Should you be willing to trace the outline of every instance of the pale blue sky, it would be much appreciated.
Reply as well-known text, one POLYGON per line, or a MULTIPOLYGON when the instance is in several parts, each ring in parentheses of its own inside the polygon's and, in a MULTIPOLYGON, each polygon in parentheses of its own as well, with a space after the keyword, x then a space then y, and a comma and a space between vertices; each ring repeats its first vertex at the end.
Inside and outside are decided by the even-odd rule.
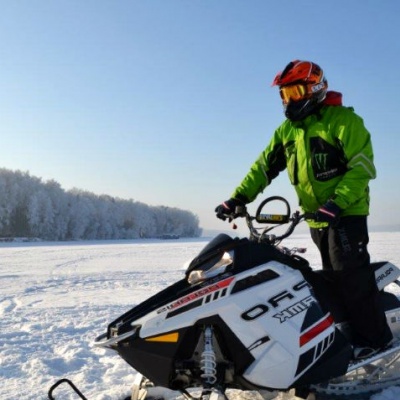
MULTIPOLYGON (((275 75, 292 59, 308 59, 316 62, 324 69, 331 89, 343 92, 345 105, 351 105, 364 120, 373 137, 378 178, 371 183, 372 201, 370 224, 400 223, 400 130, 398 123, 400 88, 400 29, 399 24, 400 2, 396 0, 346 0, 324 1, 260 0, 58 0, 0 1, 0 130, 1 146, 0 167, 29 171, 31 175, 58 181, 65 190, 76 187, 96 193, 134 199, 153 205, 164 205, 191 210, 198 215, 203 228, 225 228, 225 224, 215 218, 214 208, 220 202, 227 199, 269 140, 274 130, 284 120, 278 89, 269 87, 275 75)), ((288 197, 295 209, 297 201, 285 172, 265 191, 264 196, 282 194, 288 197)))

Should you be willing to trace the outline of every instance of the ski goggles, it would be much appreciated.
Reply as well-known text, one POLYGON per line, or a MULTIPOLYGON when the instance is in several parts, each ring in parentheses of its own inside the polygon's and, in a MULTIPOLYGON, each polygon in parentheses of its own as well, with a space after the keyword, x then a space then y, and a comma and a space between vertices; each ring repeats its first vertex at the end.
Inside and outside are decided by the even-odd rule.
POLYGON ((289 100, 298 101, 304 98, 309 94, 308 90, 307 85, 301 84, 293 84, 295 85, 284 86, 280 87, 280 88, 279 92, 284 104, 288 104, 289 100))
POLYGON ((304 84, 300 83, 286 86, 280 86, 280 95, 282 99, 284 104, 288 104, 289 100, 298 101, 309 97, 313 94, 318 92, 326 87, 326 82, 322 82, 315 84, 304 84))

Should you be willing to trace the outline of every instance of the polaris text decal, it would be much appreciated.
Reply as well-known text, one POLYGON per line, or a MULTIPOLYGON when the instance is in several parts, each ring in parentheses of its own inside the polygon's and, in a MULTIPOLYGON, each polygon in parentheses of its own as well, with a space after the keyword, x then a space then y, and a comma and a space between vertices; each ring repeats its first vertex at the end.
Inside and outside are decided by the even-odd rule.
POLYGON ((376 282, 378 283, 382 280, 386 278, 388 276, 393 272, 394 272, 394 271, 393 267, 389 267, 389 268, 376 278, 376 282))

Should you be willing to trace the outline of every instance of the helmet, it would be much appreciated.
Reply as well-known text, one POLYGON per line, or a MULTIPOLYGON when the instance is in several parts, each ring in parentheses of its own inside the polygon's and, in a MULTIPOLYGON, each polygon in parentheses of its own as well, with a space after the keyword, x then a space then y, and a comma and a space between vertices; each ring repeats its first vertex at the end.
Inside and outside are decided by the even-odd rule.
POLYGON ((328 85, 322 69, 315 63, 308 61, 295 60, 289 63, 282 72, 278 72, 271 86, 280 86, 280 93, 284 107, 284 111, 287 118, 293 121, 301 120, 317 110, 326 96, 328 85))

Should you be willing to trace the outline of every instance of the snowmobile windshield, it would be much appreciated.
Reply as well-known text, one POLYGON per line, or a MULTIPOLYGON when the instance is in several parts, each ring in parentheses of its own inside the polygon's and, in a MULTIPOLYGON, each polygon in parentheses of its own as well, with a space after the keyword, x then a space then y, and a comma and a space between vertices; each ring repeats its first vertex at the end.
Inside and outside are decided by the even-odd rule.
POLYGON ((222 253, 222 255, 217 256, 213 257, 204 264, 206 265, 200 265, 201 268, 192 270, 188 276, 188 282, 191 284, 195 284, 219 275, 225 272, 229 266, 233 265, 233 257, 234 253, 232 249, 232 251, 222 253))
POLYGON ((213 273, 209 272, 214 276, 219 273, 214 274, 219 267, 227 266, 233 263, 233 253, 232 249, 237 242, 238 241, 225 234, 220 234, 210 241, 199 254, 197 257, 192 260, 187 269, 186 274, 187 279, 191 275, 192 271, 207 271, 213 268, 213 273))

